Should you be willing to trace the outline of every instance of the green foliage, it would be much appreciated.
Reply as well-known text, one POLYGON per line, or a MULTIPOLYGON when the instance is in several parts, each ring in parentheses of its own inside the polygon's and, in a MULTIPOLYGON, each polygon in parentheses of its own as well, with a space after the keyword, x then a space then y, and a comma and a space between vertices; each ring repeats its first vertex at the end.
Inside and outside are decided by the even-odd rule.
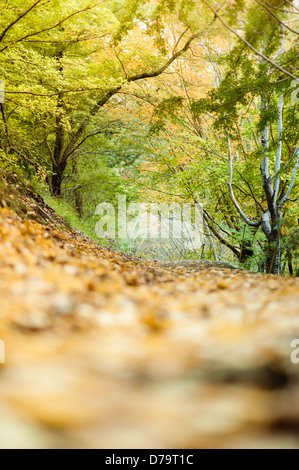
POLYGON ((10 171, 12 173, 16 171, 19 168, 18 163, 18 157, 17 159, 16 155, 7 155, 0 147, 0 165, 1 169, 10 171))
MULTIPOLYGON (((126 194, 129 201, 150 198, 154 201, 202 202, 214 234, 206 227, 205 257, 238 258, 246 250, 242 264, 255 270, 266 251, 264 236, 255 230, 248 229, 243 234, 243 222, 232 203, 227 185, 229 177, 227 135, 230 139, 233 164, 233 188, 239 204, 252 220, 257 220, 266 209, 267 203, 261 182, 259 165, 263 154, 259 136, 267 123, 270 129, 269 168, 273 175, 277 146, 277 107, 279 96, 284 95, 282 159, 284 165, 298 144, 299 112, 292 100, 292 80, 258 57, 241 42, 234 42, 205 4, 191 0, 112 0, 92 3, 88 0, 38 0, 7 0, 2 10, 0 21, 0 79, 6 83, 6 103, 1 107, 0 126, 0 166, 20 173, 37 187, 44 180, 59 200, 45 196, 70 223, 94 237, 94 214, 96 205, 105 201, 116 206, 118 194, 126 194), (191 53, 185 54, 161 80, 152 77, 144 87, 130 82, 130 77, 159 69, 186 41, 189 33, 198 35, 198 40, 191 53), (62 176, 56 193, 53 182, 57 175, 62 176), (268 103, 261 112, 261 97, 268 103)), ((283 51, 280 46, 282 38, 277 20, 255 2, 238 0, 222 6, 220 14, 234 30, 242 28, 246 38, 251 44, 270 58, 295 73, 298 68, 298 47, 291 33, 285 34, 283 51)), ((285 208, 285 222, 282 231, 284 247, 293 246, 291 235, 299 215, 297 206, 288 203, 285 208)), ((120 249, 133 250, 145 256, 160 256, 162 247, 152 245, 150 241, 124 240, 120 249)), ((280 171, 280 198, 289 183, 294 165, 294 161, 280 171)), ((175 249, 164 245, 165 257, 182 256, 175 249)), ((292 195, 298 192, 299 180, 296 176, 292 195)), ((285 19, 284 11, 274 10, 281 20, 285 19)), ((202 256, 185 252, 184 257, 202 256)), ((283 5, 280 0, 274 3, 279 8, 283 5)))
POLYGON ((42 195, 46 203, 63 219, 64 219, 71 229, 76 230, 76 229, 84 233, 88 236, 96 241, 98 241, 94 230, 96 222, 96 218, 90 218, 86 221, 82 220, 72 206, 65 201, 61 199, 52 197, 48 192, 42 192, 42 195))
POLYGON ((167 120, 173 123, 178 123, 177 111, 182 107, 183 102, 183 98, 179 96, 172 96, 161 101, 154 109, 152 120, 153 118, 153 123, 150 128, 149 133, 152 134, 158 133, 165 128, 167 120))

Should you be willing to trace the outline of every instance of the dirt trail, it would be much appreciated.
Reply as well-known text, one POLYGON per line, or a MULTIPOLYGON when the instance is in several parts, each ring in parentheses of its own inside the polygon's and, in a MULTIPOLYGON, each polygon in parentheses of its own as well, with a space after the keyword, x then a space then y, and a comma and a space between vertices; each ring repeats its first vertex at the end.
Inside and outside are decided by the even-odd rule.
POLYGON ((183 259, 185 260, 165 261, 158 263, 163 267, 167 268, 171 267, 172 268, 184 268, 188 273, 197 272, 203 269, 210 268, 225 268, 233 270, 239 267, 232 265, 228 263, 211 261, 205 260, 200 261, 194 260, 187 260, 183 259))
POLYGON ((299 279, 262 275, 209 264, 183 266, 144 262, 100 247, 85 237, 69 232, 51 216, 47 224, 28 219, 28 211, 34 213, 36 202, 26 196, 25 216, 6 206, 0 209, 0 337, 5 343, 6 363, 0 365, 0 447, 5 448, 164 448, 299 447, 299 365, 291 362, 291 340, 299 337, 299 279))

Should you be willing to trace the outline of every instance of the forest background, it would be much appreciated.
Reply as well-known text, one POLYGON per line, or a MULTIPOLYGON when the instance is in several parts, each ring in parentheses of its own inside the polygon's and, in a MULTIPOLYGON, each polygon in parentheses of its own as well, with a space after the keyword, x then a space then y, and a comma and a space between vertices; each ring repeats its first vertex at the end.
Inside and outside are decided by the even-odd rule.
POLYGON ((0 163, 2 172, 14 172, 31 184, 58 213, 66 218, 71 227, 77 227, 92 238, 119 250, 152 259, 194 259, 224 261, 254 271, 292 275, 298 274, 298 242, 299 236, 298 181, 299 152, 298 111, 299 93, 298 64, 299 4, 288 0, 233 0, 220 3, 203 0, 62 0, 2 0, 0 24, 0 76, 2 87, 0 103, 0 163), (95 209, 101 202, 111 203, 116 209, 120 194, 133 203, 190 203, 195 210, 199 204, 203 212, 203 242, 198 250, 171 236, 167 240, 129 237, 99 240, 94 232, 98 217, 95 209))

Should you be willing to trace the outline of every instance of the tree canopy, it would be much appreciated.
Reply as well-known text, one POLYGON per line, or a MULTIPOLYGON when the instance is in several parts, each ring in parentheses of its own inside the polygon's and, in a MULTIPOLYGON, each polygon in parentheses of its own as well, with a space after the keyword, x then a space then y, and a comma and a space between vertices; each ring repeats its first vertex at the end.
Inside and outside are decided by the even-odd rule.
POLYGON ((126 195, 129 201, 200 204, 203 209, 204 242, 200 251, 188 251, 172 246, 153 246, 149 240, 123 242, 117 238, 108 242, 122 249, 128 246, 140 255, 173 257, 180 256, 230 261, 255 270, 270 272, 294 274, 298 266, 298 173, 299 159, 298 106, 299 98, 298 57, 299 11, 296 2, 281 0, 231 0, 222 5, 204 0, 104 0, 100 1, 52 0, 7 0, 3 6, 0 21, 0 78, 5 86, 5 98, 1 104, 0 137, 0 158, 2 167, 19 172, 54 202, 55 198, 74 209, 81 220, 91 228, 95 223, 95 208, 102 200, 116 205, 118 195, 126 195))

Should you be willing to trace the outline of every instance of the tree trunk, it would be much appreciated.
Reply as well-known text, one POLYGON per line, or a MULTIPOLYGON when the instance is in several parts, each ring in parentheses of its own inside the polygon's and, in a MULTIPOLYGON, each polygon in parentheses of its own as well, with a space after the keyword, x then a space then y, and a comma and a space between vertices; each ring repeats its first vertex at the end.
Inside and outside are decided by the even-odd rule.
POLYGON ((261 259, 258 263, 258 272, 260 273, 264 273, 265 271, 265 262, 262 260, 261 259))
POLYGON ((288 266, 290 276, 293 276, 294 274, 292 263, 292 250, 289 248, 287 252, 288 266))
MULTIPOLYGON (((76 189, 74 194, 75 200, 75 208, 80 218, 83 218, 84 213, 83 204, 83 200, 82 195, 80 191, 80 189, 76 189)), ((78 163, 78 155, 75 155, 75 158, 73 159, 72 166, 72 171, 75 177, 75 179, 77 179, 79 174, 78 163)))
POLYGON ((66 166, 66 162, 63 162, 58 165, 53 164, 52 169, 53 174, 52 175, 51 182, 51 186, 50 188, 52 196, 57 197, 59 197, 61 194, 63 177, 66 166))
POLYGON ((267 273, 274 274, 280 274, 281 259, 280 246, 280 226, 278 229, 272 230, 268 237, 268 250, 267 254, 266 267, 267 273))
POLYGON ((75 207, 78 214, 80 218, 83 218, 84 213, 83 206, 83 201, 82 196, 80 192, 80 190, 76 190, 78 191, 75 191, 75 207))
MULTIPOLYGON (((63 93, 58 93, 57 99, 56 118, 55 139, 55 143, 53 151, 52 168, 52 174, 50 191, 53 196, 58 197, 61 195, 61 187, 63 179, 63 175, 66 167, 67 162, 67 158, 64 158, 65 128, 64 130, 63 118, 64 110, 63 93)), ((63 57, 63 51, 58 51, 56 55, 58 72, 60 72, 62 79, 63 77, 63 67, 61 61, 63 57)))
POLYGON ((202 261, 204 259, 205 245, 203 242, 202 247, 200 258, 202 261))
POLYGON ((240 263, 244 263, 252 257, 254 256, 254 250, 253 250, 251 242, 249 241, 250 242, 246 242, 241 245, 240 252, 239 261, 240 263))

